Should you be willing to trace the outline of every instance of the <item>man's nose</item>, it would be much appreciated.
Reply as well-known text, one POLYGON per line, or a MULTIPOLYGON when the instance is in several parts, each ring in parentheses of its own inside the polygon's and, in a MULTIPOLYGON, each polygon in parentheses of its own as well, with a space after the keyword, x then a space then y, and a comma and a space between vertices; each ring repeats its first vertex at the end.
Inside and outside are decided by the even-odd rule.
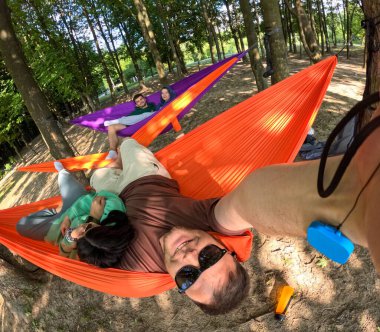
POLYGON ((186 263, 196 266, 198 266, 199 265, 198 256, 199 253, 196 247, 192 245, 187 245, 189 246, 185 246, 182 250, 184 254, 184 259, 186 259, 186 263))

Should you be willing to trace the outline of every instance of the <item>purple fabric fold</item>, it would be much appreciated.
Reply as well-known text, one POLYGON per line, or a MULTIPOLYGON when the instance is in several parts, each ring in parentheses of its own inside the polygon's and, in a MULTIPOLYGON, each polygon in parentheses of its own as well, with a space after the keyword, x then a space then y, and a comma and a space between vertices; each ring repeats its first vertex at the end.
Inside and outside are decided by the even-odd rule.
MULTIPOLYGON (((70 121, 73 124, 82 126, 99 131, 105 132, 108 130, 104 126, 104 121, 116 119, 128 115, 134 110, 135 106, 133 100, 125 103, 120 104, 105 108, 96 112, 79 117, 70 121)), ((169 86, 176 92, 177 98, 190 87, 234 57, 238 57, 240 59, 248 52, 245 51, 239 54, 236 54, 189 76, 169 86)), ((126 128, 118 133, 119 136, 130 136, 152 119, 156 114, 151 114, 153 115, 137 123, 126 128)), ((204 94, 209 91, 222 77, 225 74, 221 75, 215 80, 196 98, 179 114, 178 119, 180 119, 201 99, 204 94)), ((160 100, 160 91, 158 91, 148 96, 147 95, 147 100, 156 104, 158 104, 160 100)), ((168 131, 173 127, 170 125, 161 132, 163 133, 168 131)))

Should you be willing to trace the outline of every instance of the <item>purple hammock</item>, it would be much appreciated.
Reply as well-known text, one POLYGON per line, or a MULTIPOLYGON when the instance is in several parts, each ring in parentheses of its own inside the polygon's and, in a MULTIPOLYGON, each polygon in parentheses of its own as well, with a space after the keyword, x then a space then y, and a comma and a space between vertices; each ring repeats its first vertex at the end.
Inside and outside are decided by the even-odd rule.
MULTIPOLYGON (((107 132, 107 129, 104 125, 104 121, 109 120, 117 119, 132 113, 135 107, 135 103, 132 101, 108 107, 87 115, 81 116, 70 121, 73 124, 83 126, 98 131, 107 132)), ((245 51, 234 55, 193 74, 169 86, 177 93, 177 98, 190 87, 211 73, 216 69, 235 57, 240 59, 249 51, 245 51)), ((203 96, 206 92, 210 90, 235 63, 230 66, 230 68, 218 77, 209 85, 205 88, 203 92, 186 106, 178 116, 178 120, 182 118, 203 96)), ((157 113, 157 112, 149 117, 118 132, 118 135, 126 137, 134 134, 139 129, 152 119, 157 113)), ((158 104, 160 100, 160 90, 146 97, 148 101, 158 104)), ((172 125, 169 125, 161 132, 164 133, 172 129, 172 125)), ((159 111, 164 110, 169 103, 159 111)))

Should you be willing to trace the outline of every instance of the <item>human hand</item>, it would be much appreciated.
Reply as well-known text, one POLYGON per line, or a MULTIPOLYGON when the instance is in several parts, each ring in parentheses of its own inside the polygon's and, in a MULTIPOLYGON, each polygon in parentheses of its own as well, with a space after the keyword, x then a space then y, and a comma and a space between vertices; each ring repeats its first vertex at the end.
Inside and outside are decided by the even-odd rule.
POLYGON ((62 235, 64 236, 67 229, 70 227, 71 223, 71 222, 68 216, 65 216, 65 217, 60 226, 60 230, 62 235))
POLYGON ((107 199, 103 196, 96 196, 93 200, 91 206, 89 215, 98 220, 100 220, 104 212, 104 211, 106 200, 107 199))
POLYGON ((83 237, 86 231, 86 224, 83 224, 79 226, 72 230, 71 235, 72 238, 76 241, 82 237, 83 237))

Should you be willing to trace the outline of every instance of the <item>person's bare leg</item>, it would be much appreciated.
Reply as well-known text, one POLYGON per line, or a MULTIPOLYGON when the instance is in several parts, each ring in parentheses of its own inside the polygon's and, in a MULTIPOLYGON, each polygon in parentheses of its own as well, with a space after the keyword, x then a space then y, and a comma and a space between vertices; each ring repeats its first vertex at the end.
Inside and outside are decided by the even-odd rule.
POLYGON ((117 147, 118 147, 119 139, 117 133, 119 131, 125 128, 126 128, 126 126, 121 124, 116 124, 108 126, 108 135, 110 150, 112 150, 116 151, 117 147))

